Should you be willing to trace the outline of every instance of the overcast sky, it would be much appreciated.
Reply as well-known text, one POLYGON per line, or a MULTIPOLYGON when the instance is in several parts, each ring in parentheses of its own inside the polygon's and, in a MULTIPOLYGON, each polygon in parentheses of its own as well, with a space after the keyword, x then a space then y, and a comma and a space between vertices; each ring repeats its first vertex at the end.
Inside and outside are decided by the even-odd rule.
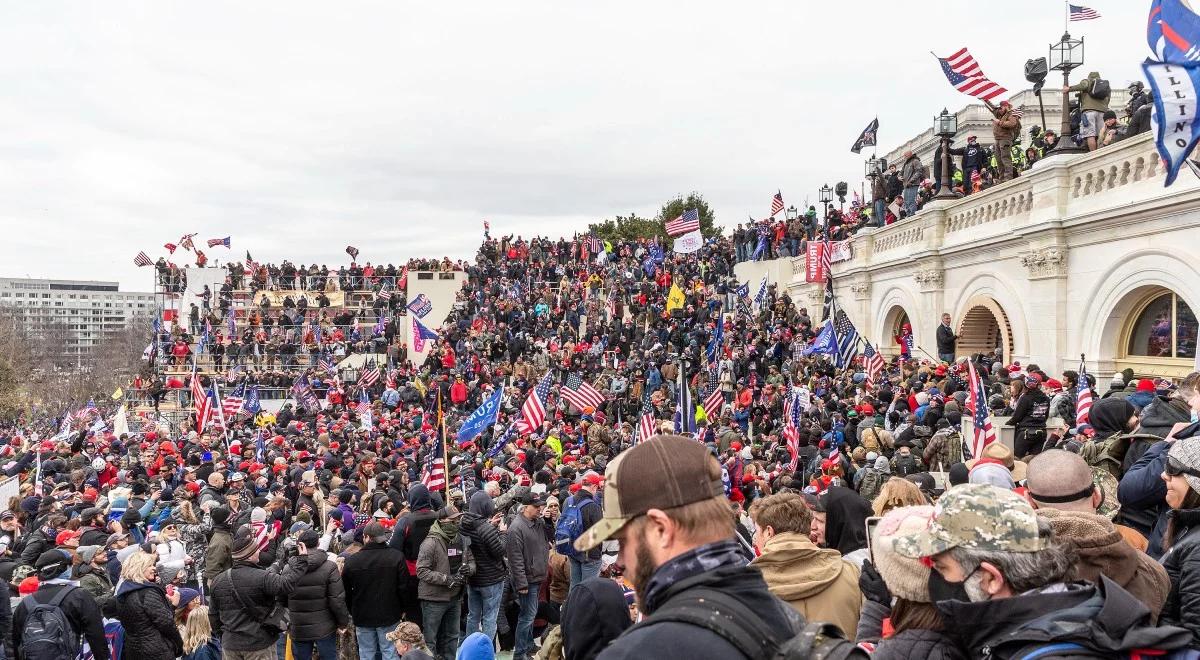
MULTIPOLYGON (((123 290, 146 290, 150 273, 131 264, 139 249, 157 259, 164 243, 194 231, 198 240, 232 235, 233 250, 205 250, 215 259, 252 253, 256 260, 343 263, 346 243, 360 247, 362 260, 400 262, 413 256, 472 256, 487 218, 495 233, 571 235, 593 221, 631 212, 652 216, 665 199, 694 190, 704 194, 724 226, 767 214, 771 195, 781 188, 786 203, 800 205, 824 182, 861 180, 863 158, 847 151, 861 129, 878 114, 881 153, 926 128, 944 105, 954 110, 972 100, 950 88, 929 51, 945 56, 967 45, 990 77, 1014 91, 1023 87, 1022 64, 1062 36, 1065 5, 1051 0, 1011 0, 1005 3, 640 1, 364 2, 36 2, 8 2, 0 26, 0 177, 1 275, 119 280, 123 290)), ((1086 70, 1097 69, 1117 87, 1140 75, 1148 1, 1092 0, 1103 19, 1071 24, 1073 34, 1087 36, 1086 70)))

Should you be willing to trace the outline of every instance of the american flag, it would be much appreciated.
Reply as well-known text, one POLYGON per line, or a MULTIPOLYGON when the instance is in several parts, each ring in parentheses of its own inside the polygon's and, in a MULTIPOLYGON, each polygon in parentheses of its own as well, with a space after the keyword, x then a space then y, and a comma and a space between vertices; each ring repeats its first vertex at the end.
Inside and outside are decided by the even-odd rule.
POLYGON ((294 397, 299 405, 309 412, 316 412, 321 407, 306 377, 302 376, 295 383, 292 389, 294 397))
POLYGON ((585 240, 585 244, 587 251, 594 254, 603 251, 603 244, 601 240, 594 235, 589 235, 585 240))
POLYGON ((573 372, 568 378, 567 382, 561 392, 562 398, 582 411, 587 407, 598 408, 605 400, 603 394, 584 381, 581 375, 573 372))
POLYGON ((179 242, 179 246, 187 250, 191 250, 194 248, 194 244, 192 240, 196 235, 196 233, 190 233, 192 234, 187 234, 182 237, 179 242))
POLYGON ((785 427, 783 433, 789 453, 792 459, 789 469, 794 471, 798 468, 799 455, 798 451, 799 445, 799 425, 803 404, 800 393, 794 391, 784 404, 785 427))
POLYGON ((948 81, 960 92, 988 101, 1007 93, 1007 89, 988 79, 984 74, 976 61, 966 48, 963 48, 946 58, 937 58, 948 81))
POLYGON ((377 295, 377 298, 384 301, 390 301, 392 294, 391 290, 386 288, 381 288, 377 295))
POLYGON ((1096 19, 1102 17, 1098 12, 1088 7, 1073 4, 1069 4, 1069 21, 1080 21, 1096 19))
POLYGON ((196 433, 203 433, 209 417, 212 411, 212 403, 207 393, 200 384, 200 380, 194 365, 192 376, 191 385, 191 392, 196 413, 196 433))
POLYGON ((218 246, 223 246, 227 248, 231 248, 231 237, 228 236, 223 238, 209 239, 207 241, 207 246, 211 248, 218 246))
POLYGON ((973 362, 968 360, 970 387, 966 404, 967 411, 972 414, 974 432, 971 445, 972 457, 979 458, 988 444, 996 441, 997 437, 996 431, 992 424, 986 401, 987 395, 982 382, 978 376, 973 362))
POLYGON ((700 220, 698 210, 694 209, 687 209, 679 216, 673 220, 666 222, 665 226, 667 234, 671 236, 676 236, 698 230, 700 229, 700 220))
POLYGON ((225 378, 227 383, 232 383, 237 380, 237 379, 245 369, 245 365, 233 365, 228 371, 225 378))
POLYGON ((336 371, 336 366, 330 355, 324 352, 320 357, 318 363, 320 368, 326 372, 331 374, 336 371))
POLYGON ((164 248, 168 250, 169 254, 173 254, 173 253, 177 247, 175 244, 169 242, 164 244, 164 248))
POLYGON ((223 414, 227 418, 232 418, 238 414, 242 409, 245 395, 245 384, 239 384, 223 398, 222 403, 223 414))
POLYGON ((369 388, 378 381, 380 376, 378 368, 372 360, 365 366, 358 382, 358 385, 364 389, 369 388))
POLYGON ((1081 361, 1078 378, 1076 414, 1076 426, 1089 423, 1090 411, 1093 401, 1093 397, 1087 376, 1086 368, 1085 364, 1081 361))
POLYGON ((716 363, 710 363, 707 369, 707 395, 701 404, 709 421, 710 426, 718 417, 724 405, 724 396, 719 387, 718 369, 716 363))
POLYGON ((360 390, 359 400, 357 404, 357 410, 360 415, 365 415, 370 413, 371 405, 369 398, 365 390, 360 390))
POLYGON ((883 371, 886 365, 884 360, 877 350, 871 345, 869 341, 864 340, 864 348, 863 353, 866 370, 866 380, 871 384, 877 383, 880 375, 883 371))
POLYGON ((135 256, 134 261, 135 265, 139 267, 148 266, 152 265, 153 261, 146 255, 144 251, 139 251, 139 253, 135 256))
POLYGON ((643 394, 636 441, 640 443, 645 441, 654 435, 656 419, 655 412, 651 402, 650 392, 647 389, 643 394))
POLYGON ((779 191, 772 197, 770 217, 773 217, 784 210, 784 203, 782 198, 781 191, 779 191))
POLYGON ((519 432, 533 432, 542 426, 546 414, 545 403, 549 395, 552 377, 551 372, 547 372, 535 388, 531 391, 521 409, 520 418, 517 423, 519 432))
POLYGON ((446 479, 445 462, 442 453, 442 443, 439 441, 434 443, 434 448, 427 460, 422 473, 421 481, 430 491, 443 490, 446 486, 446 479))
POLYGON ((835 316, 835 326, 839 348, 836 367, 845 368, 852 362, 858 352, 859 334, 854 326, 844 311, 839 309, 835 316))

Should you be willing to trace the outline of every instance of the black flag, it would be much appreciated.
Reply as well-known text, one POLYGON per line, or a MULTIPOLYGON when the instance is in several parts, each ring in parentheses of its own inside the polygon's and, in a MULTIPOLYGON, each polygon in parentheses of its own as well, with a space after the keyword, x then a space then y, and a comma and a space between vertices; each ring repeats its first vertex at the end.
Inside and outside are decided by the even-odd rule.
POLYGON ((862 132, 851 148, 851 152, 856 154, 860 153, 861 149, 868 146, 873 147, 877 145, 876 136, 878 128, 878 120, 876 117, 862 132))
POLYGON ((350 255, 352 259, 357 259, 359 252, 358 248, 351 246, 347 246, 345 252, 350 255))

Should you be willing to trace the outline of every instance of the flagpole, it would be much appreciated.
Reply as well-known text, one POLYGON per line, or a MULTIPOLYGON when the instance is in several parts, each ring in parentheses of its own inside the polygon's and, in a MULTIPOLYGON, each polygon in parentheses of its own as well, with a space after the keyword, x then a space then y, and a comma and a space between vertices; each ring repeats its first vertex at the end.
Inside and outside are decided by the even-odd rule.
POLYGON ((229 430, 223 412, 223 403, 220 397, 218 380, 215 376, 212 380, 213 384, 213 393, 218 414, 223 430, 223 437, 225 441, 227 452, 229 451, 231 444, 229 436, 229 430))

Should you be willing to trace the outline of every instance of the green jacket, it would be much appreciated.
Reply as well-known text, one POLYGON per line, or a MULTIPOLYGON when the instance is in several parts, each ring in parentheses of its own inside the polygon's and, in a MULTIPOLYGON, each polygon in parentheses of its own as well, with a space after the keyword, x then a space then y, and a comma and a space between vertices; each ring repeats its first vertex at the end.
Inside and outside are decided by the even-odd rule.
POLYGON ((1070 92, 1079 92, 1080 107, 1082 111, 1094 111, 1102 113, 1109 109, 1109 98, 1101 99, 1097 99, 1093 97, 1088 93, 1091 88, 1093 80, 1100 79, 1100 74, 1097 72, 1091 72, 1087 77, 1069 88, 1070 92))

